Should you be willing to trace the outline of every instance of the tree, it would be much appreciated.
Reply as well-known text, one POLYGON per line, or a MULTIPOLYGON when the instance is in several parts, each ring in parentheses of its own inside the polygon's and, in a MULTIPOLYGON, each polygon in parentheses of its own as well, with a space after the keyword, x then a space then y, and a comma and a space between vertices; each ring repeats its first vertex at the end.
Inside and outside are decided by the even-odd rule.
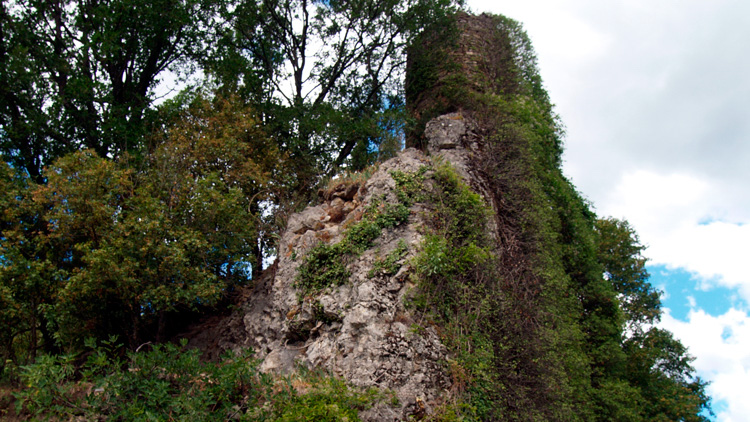
POLYGON ((660 292, 649 283, 649 275, 646 269, 646 259, 642 254, 645 249, 634 230, 627 221, 610 218, 596 219, 598 259, 604 270, 604 277, 611 285, 618 297, 619 306, 625 317, 624 335, 620 346, 625 358, 624 369, 613 373, 609 384, 618 387, 610 389, 608 396, 599 393, 600 403, 609 403, 609 419, 664 421, 708 421, 702 412, 709 409, 709 399, 705 390, 707 384, 694 376, 693 360, 684 346, 667 331, 653 326, 661 318, 660 292), (638 419, 628 419, 633 415, 634 401, 623 400, 616 404, 612 397, 633 395, 633 391, 638 392, 638 419))
POLYGON ((45 111, 45 106, 51 102, 51 85, 45 80, 43 64, 33 58, 30 51, 34 43, 32 30, 18 16, 9 14, 7 2, 1 2, 0 7, 0 91, 0 153, 17 168, 25 169, 33 177, 38 179, 43 165, 51 161, 51 157, 62 155, 60 151, 65 146, 61 139, 54 139, 54 132, 51 127, 50 117, 45 111))
POLYGON ((384 109, 402 108, 400 85, 405 62, 405 46, 426 25, 450 14, 461 3, 451 0, 366 0, 321 2, 308 0, 266 0, 259 2, 240 2, 227 19, 230 25, 221 42, 221 52, 208 67, 224 89, 236 89, 248 100, 262 105, 265 120, 274 133, 280 146, 288 152, 295 165, 294 171, 302 186, 309 186, 320 173, 331 172, 345 161, 359 144, 364 151, 369 151, 370 144, 380 144, 392 128, 381 122, 388 114, 377 114, 384 109))
POLYGON ((660 292, 648 282, 650 276, 645 268, 646 260, 642 254, 645 248, 640 242, 637 235, 628 222, 611 218, 605 218, 596 220, 596 228, 598 235, 598 257, 604 268, 604 276, 612 285, 619 296, 620 307, 625 314, 627 327, 629 331, 639 330, 646 326, 659 321, 661 312, 660 292))
POLYGON ((44 311, 54 295, 57 274, 47 255, 48 251, 38 242, 44 223, 40 217, 42 209, 31 198, 31 194, 36 186, 27 176, 3 162, 0 165, 0 352, 3 356, 3 364, 8 361, 19 362, 33 361, 39 348, 52 344, 51 332, 45 324, 44 311))
POLYGON ((174 203, 173 208, 180 209, 174 198, 164 195, 175 195, 175 187, 185 185, 185 179, 204 179, 214 174, 227 189, 234 189, 242 193, 246 210, 253 218, 245 223, 252 226, 253 232, 216 232, 214 228, 224 225, 229 217, 216 214, 218 208, 213 207, 201 213, 193 209, 184 218, 211 235, 211 244, 232 246, 241 250, 252 250, 252 270, 254 277, 259 276, 263 258, 273 252, 274 242, 273 234, 280 229, 268 208, 279 202, 287 189, 294 181, 287 169, 287 158, 269 138, 254 109, 245 105, 236 97, 224 98, 220 96, 210 99, 198 94, 184 109, 179 111, 178 118, 161 134, 166 138, 151 156, 151 170, 154 195, 161 196, 162 200, 174 203))
POLYGON ((629 383, 639 389, 642 397, 644 419, 651 421, 665 421, 706 422, 710 420, 703 411, 710 411, 710 400, 705 390, 707 383, 698 378, 693 378, 694 369, 690 363, 695 359, 687 354, 687 348, 674 338, 670 332, 654 327, 643 332, 639 332, 627 339, 624 344, 624 350, 628 356, 627 377, 629 383))
POLYGON ((167 334, 170 316, 216 303, 233 289, 248 282, 251 272, 259 273, 262 248, 257 239, 264 240, 261 205, 278 189, 270 180, 279 178, 283 158, 261 130, 251 109, 238 106, 231 99, 208 101, 198 96, 164 134, 161 143, 135 168, 125 155, 119 161, 101 157, 89 149, 62 156, 42 173, 46 184, 35 185, 3 163, 2 184, 2 265, 0 269, 0 300, 7 306, 0 314, 0 319, 10 322, 2 332, 3 349, 12 360, 19 360, 14 343, 32 356, 38 346, 51 351, 56 345, 75 348, 88 336, 104 339, 116 334, 133 346, 145 339, 162 338, 167 334))
POLYGON ((135 151, 147 130, 148 114, 160 76, 167 70, 178 72, 205 49, 210 37, 216 2, 212 0, 54 0, 21 0, 8 7, 3 1, 1 21, 0 64, 4 70, 0 79, 0 152, 17 167, 25 170, 38 182, 43 166, 68 152, 86 148, 96 151, 100 157, 118 156, 125 151, 135 151))

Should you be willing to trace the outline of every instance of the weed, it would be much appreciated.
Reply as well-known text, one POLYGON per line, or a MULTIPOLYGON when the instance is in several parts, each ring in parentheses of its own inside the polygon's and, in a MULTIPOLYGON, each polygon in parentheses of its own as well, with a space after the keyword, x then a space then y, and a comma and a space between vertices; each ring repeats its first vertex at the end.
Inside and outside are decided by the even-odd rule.
POLYGON ((378 164, 373 164, 359 171, 353 172, 348 171, 344 173, 329 179, 322 182, 321 185, 325 186, 325 190, 331 191, 335 190, 338 185, 345 184, 356 184, 361 185, 371 178, 374 173, 378 170, 379 166, 378 164))
POLYGON ((347 281, 350 274, 346 267, 346 262, 344 258, 348 255, 345 245, 340 243, 332 245, 321 242, 310 250, 305 257, 303 263, 300 267, 295 286, 306 294, 324 289, 329 286, 338 286, 343 284, 347 281))
POLYGON ((406 173, 398 170, 389 172, 391 176, 396 183, 396 192, 399 202, 407 206, 411 206, 415 202, 419 202, 424 200, 424 188, 425 174, 430 168, 426 166, 422 166, 415 173, 406 173))
POLYGON ((399 262, 408 254, 408 247, 403 239, 400 239, 395 249, 388 254, 384 259, 379 260, 374 263, 373 267, 368 274, 368 277, 372 278, 379 273, 386 276, 392 275, 396 273, 400 267, 399 262))
MULTIPOLYGON (((492 409, 493 374, 491 370, 494 358, 486 336, 482 332, 482 324, 476 317, 485 313, 492 296, 482 283, 482 274, 489 270, 492 255, 489 247, 491 243, 485 232, 489 215, 489 209, 480 196, 469 189, 451 166, 445 163, 440 163, 433 167, 429 189, 422 194, 430 211, 427 217, 429 227, 417 254, 411 262, 417 279, 418 291, 409 296, 408 307, 426 313, 429 319, 438 322, 441 338, 457 358, 446 370, 452 374, 457 387, 455 403, 445 403, 437 409, 431 420, 442 421, 491 419, 492 409)), ((415 323, 410 330, 418 334, 423 329, 415 323)))
POLYGON ((19 411, 35 420, 127 420, 135 421, 172 420, 211 421, 216 420, 273 421, 359 421, 358 413, 379 402, 396 403, 397 399, 392 391, 375 389, 357 389, 328 373, 298 368, 295 374, 275 378, 258 372, 256 360, 252 359, 250 350, 240 355, 226 354, 220 363, 202 362, 199 350, 185 348, 186 343, 158 345, 147 351, 128 353, 125 361, 115 351, 120 348, 111 342, 92 348, 86 361, 79 369, 73 363, 75 356, 42 357, 35 363, 22 368, 21 375, 25 388, 17 394, 19 411))
MULTIPOLYGON (((374 388, 363 390, 352 388, 342 380, 322 371, 310 371, 300 366, 295 375, 286 378, 286 388, 276 395, 282 400, 275 400, 273 404, 274 416, 273 420, 288 422, 297 421, 322 421, 326 422, 353 421, 359 421, 358 412, 370 408, 375 403, 391 399, 393 393, 384 392, 374 388)), ((265 420, 265 418, 258 418, 252 420, 265 420)))

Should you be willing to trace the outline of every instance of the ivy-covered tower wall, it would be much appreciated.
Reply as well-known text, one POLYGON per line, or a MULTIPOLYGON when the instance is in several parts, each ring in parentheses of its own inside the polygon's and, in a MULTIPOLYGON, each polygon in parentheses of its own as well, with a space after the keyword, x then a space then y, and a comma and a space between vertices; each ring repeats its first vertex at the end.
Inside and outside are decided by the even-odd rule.
POLYGON ((487 295, 487 311, 473 329, 492 346, 492 384, 504 393, 488 398, 493 404, 489 419, 514 415, 519 420, 585 420, 591 408, 590 388, 604 381, 609 367, 621 358, 617 353, 602 352, 619 348, 621 318, 613 289, 603 278, 595 253, 594 215, 561 170, 562 131, 538 73, 536 57, 528 37, 518 23, 503 16, 458 14, 450 25, 425 31, 409 51, 406 81, 407 108, 414 121, 407 135, 407 146, 430 150, 424 128, 431 119, 450 113, 451 119, 461 119, 472 131, 474 153, 469 170, 479 180, 481 192, 493 210, 493 262, 462 281, 462 285, 487 295))
POLYGON ((474 16, 462 13, 440 27, 425 31, 408 51, 406 78, 405 84, 407 109, 415 121, 407 135, 407 147, 422 147, 424 126, 430 119, 446 113, 476 110, 476 99, 471 97, 480 94, 501 94, 515 92, 518 86, 512 46, 508 31, 503 29, 504 17, 487 15, 474 16))

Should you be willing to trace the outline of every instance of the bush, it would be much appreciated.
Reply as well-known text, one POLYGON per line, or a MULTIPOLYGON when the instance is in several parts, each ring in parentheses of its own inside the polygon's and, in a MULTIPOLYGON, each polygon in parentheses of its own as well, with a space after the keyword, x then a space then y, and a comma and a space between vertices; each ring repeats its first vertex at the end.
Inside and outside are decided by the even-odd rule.
POLYGON ((282 422, 297 422, 310 421, 330 422, 359 421, 358 412, 370 408, 374 403, 393 396, 373 388, 361 391, 350 388, 344 381, 319 371, 310 371, 300 368, 299 374, 287 379, 286 390, 278 395, 279 399, 274 401, 275 420, 282 422), (294 384, 302 386, 305 391, 302 395, 293 388, 294 384))
POLYGON ((358 412, 382 400, 393 400, 392 394, 374 389, 362 390, 351 388, 344 381, 326 373, 300 368, 295 375, 276 377, 260 373, 250 351, 237 355, 229 353, 218 363, 201 361, 199 350, 185 348, 186 343, 157 345, 147 351, 126 353, 125 359, 120 358, 121 348, 111 339, 97 346, 91 341, 87 342, 91 348, 86 359, 72 356, 41 356, 36 363, 22 368, 21 377, 25 388, 16 394, 18 411, 39 419, 79 417, 88 420, 125 420, 130 421, 175 420, 208 421, 236 419, 246 421, 359 421, 358 412))
POLYGON ((73 356, 42 356, 33 364, 22 368, 21 379, 25 388, 16 394, 18 410, 44 418, 79 416, 94 419, 100 418, 130 420, 172 420, 176 416, 183 416, 195 421, 226 419, 239 414, 259 398, 264 379, 257 371, 255 362, 250 358, 250 352, 237 356, 228 356, 219 364, 200 361, 200 351, 171 344, 154 346, 149 352, 128 352, 126 362, 119 358, 119 349, 111 339, 92 350, 83 364, 76 368, 73 356))

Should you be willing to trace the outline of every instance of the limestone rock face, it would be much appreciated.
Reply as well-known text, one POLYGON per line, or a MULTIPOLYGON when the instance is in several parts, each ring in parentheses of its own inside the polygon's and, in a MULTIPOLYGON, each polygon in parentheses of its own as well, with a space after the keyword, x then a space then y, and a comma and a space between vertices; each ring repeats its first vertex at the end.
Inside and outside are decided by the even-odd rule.
MULTIPOLYGON (((397 203, 396 183, 390 174, 395 171, 413 173, 431 162, 425 154, 415 149, 407 149, 394 158, 381 164, 376 172, 363 184, 341 185, 321 195, 324 202, 291 217, 281 239, 277 262, 263 277, 238 311, 193 338, 190 343, 216 356, 223 351, 252 348, 262 360, 261 371, 291 372, 299 365, 324 369, 359 387, 375 386, 393 390, 401 403, 396 407, 384 404, 362 413, 363 420, 404 420, 419 408, 428 410, 439 402, 452 385, 446 366, 450 356, 434 327, 413 313, 405 304, 415 287, 409 262, 419 251, 427 211, 419 203, 411 207, 408 221, 390 229, 383 229, 373 246, 347 264, 349 279, 342 285, 305 296, 295 285, 299 268, 310 249, 321 242, 333 244, 341 241, 347 228, 359 221, 374 201, 382 204, 397 203), (380 271, 374 264, 405 244, 407 250, 396 263, 396 271, 380 271)), ((450 161, 465 178, 471 179, 469 163, 476 139, 472 133, 473 123, 456 113, 434 119, 427 126, 428 151, 450 161)))
POLYGON ((460 113, 450 113, 430 120, 426 125, 425 129, 426 149, 432 155, 440 157, 451 164, 462 176, 468 182, 473 183, 480 179, 470 175, 471 162, 478 150, 478 144, 479 136, 476 132, 476 123, 460 113))

